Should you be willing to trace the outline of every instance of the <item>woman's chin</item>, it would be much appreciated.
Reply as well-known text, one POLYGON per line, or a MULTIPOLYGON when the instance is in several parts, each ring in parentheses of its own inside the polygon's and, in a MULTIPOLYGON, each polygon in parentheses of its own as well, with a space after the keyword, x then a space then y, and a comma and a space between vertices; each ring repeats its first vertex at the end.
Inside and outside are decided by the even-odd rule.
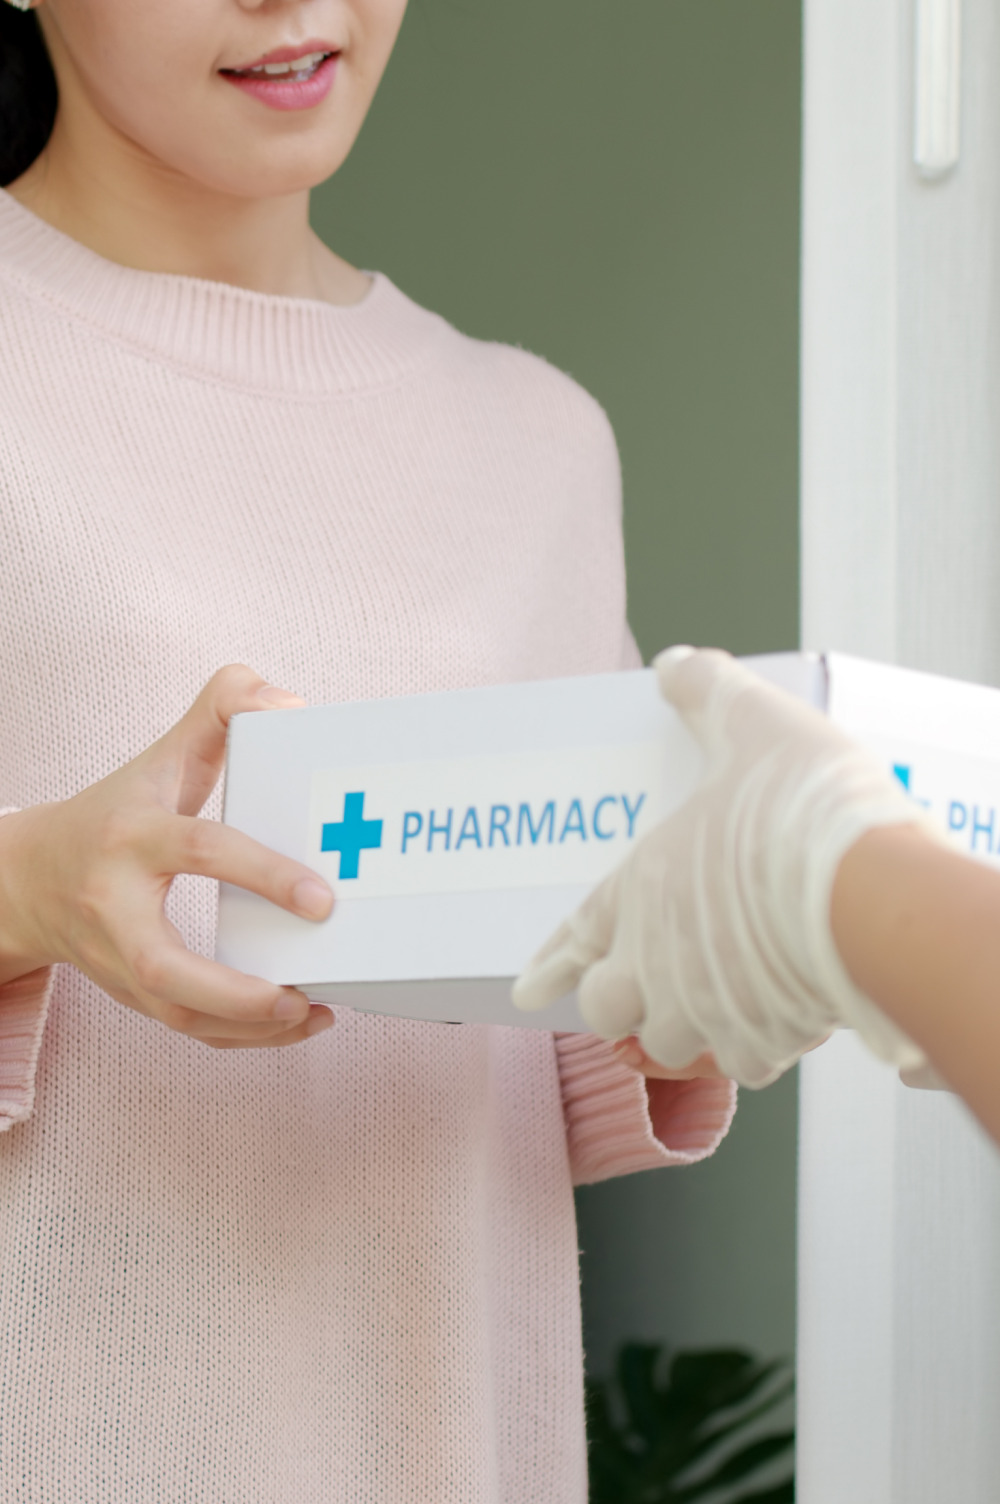
POLYGON ((200 159, 177 164, 176 170, 207 191, 228 198, 251 200, 271 200, 306 193, 326 180, 338 170, 347 156, 347 149, 332 153, 327 139, 312 150, 288 149, 291 143, 262 143, 259 152, 245 149, 228 159, 207 161, 200 159))

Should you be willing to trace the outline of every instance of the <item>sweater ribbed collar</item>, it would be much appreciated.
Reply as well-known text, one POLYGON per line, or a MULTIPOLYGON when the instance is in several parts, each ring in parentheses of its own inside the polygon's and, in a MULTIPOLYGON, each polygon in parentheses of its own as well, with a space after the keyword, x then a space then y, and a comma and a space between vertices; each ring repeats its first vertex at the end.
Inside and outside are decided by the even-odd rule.
POLYGON ((448 328, 444 321, 413 303, 385 276, 376 272, 369 292, 359 304, 343 307, 306 299, 268 295, 196 278, 139 271, 110 262, 52 227, 0 189, 0 274, 16 278, 23 288, 98 332, 127 344, 151 358, 236 386, 302 396, 340 394, 393 384, 422 365, 448 328))

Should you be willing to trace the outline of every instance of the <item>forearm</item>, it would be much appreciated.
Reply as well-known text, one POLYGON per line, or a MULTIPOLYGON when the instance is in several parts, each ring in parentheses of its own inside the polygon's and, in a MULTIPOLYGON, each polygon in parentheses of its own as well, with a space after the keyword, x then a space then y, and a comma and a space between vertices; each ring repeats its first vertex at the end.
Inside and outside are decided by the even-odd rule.
POLYGON ((1000 873, 939 846, 911 825, 871 831, 850 850, 840 866, 833 890, 832 915, 834 939, 853 981, 921 1047, 941 1074, 962 1096, 994 1138, 1000 1142, 1000 873))

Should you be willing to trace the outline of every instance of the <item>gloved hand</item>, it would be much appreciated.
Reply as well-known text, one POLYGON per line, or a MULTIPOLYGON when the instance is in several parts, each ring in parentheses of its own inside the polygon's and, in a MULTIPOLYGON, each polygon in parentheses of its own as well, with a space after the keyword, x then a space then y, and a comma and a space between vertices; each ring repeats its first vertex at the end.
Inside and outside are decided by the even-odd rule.
POLYGON ((677 1069, 709 1050, 725 1073, 748 1087, 766 1086, 837 1026, 853 1027, 878 1056, 909 1072, 925 1067, 925 1055, 852 983, 835 947, 830 922, 832 886, 841 857, 868 829, 892 823, 920 823, 934 830, 892 777, 820 713, 758 678, 723 652, 673 648, 654 661, 662 693, 680 713, 707 755, 706 778, 691 799, 647 836, 548 941, 514 985, 513 1000, 521 1010, 541 1009, 576 987, 587 1025, 608 1039, 636 1034, 650 1058, 677 1069))

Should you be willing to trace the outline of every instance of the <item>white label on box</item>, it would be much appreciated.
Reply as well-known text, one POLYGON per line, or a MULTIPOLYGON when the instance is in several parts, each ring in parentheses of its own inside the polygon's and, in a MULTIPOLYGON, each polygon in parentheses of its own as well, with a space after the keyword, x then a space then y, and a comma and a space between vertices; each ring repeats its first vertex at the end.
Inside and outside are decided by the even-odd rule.
POLYGON ((890 764, 895 775, 916 803, 922 808, 946 831, 954 844, 965 853, 992 862, 1000 862, 1000 769, 996 761, 895 738, 862 735, 858 738, 882 761, 890 764))
POLYGON ((308 860, 346 899, 597 883, 621 861, 637 840, 667 813, 667 770, 661 741, 619 746, 344 768, 316 772, 312 779, 308 860))
POLYGON ((830 688, 829 712, 835 722, 889 766, 914 800, 944 829, 958 849, 987 862, 1000 862, 1000 691, 989 688, 831 654, 827 659, 830 688))

